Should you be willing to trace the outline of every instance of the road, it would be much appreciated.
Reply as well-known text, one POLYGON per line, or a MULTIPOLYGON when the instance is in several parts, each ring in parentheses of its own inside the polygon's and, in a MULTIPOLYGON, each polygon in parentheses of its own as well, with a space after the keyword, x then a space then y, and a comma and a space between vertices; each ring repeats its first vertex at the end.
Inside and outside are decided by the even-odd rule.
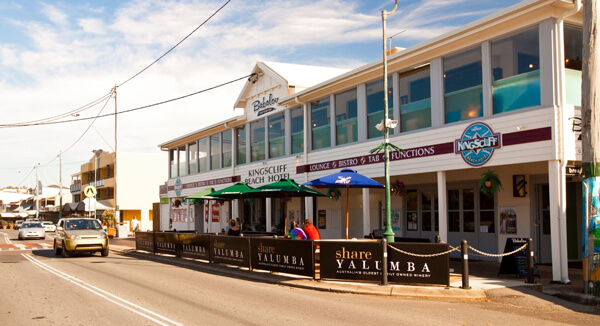
MULTIPOLYGON (((592 307, 574 308, 548 303, 525 304, 522 298, 510 298, 515 295, 498 292, 495 301, 463 301, 412 299, 329 293, 256 282, 203 272, 198 269, 171 265, 114 252, 107 256, 81 254, 67 259, 56 257, 51 249, 0 251, 0 325, 50 325, 59 324, 104 325, 108 323, 118 325, 280 325, 290 324, 311 325, 366 325, 379 324, 408 325, 513 325, 517 323, 529 325, 539 324, 550 325, 590 325, 600 323, 599 310, 592 307)), ((0 230, 0 243, 12 242, 41 243, 50 241, 16 240, 16 230, 0 230)))

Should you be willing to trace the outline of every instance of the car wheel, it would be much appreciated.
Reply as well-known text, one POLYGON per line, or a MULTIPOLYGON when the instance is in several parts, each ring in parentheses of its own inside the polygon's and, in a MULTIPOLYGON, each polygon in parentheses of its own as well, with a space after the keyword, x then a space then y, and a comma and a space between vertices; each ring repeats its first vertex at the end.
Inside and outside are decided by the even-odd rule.
POLYGON ((104 248, 101 252, 101 256, 104 257, 108 256, 109 252, 109 250, 107 247, 105 250, 104 248))
POLYGON ((58 256, 62 253, 62 250, 59 248, 58 247, 56 243, 56 239, 54 242, 54 253, 57 257, 58 256))
POLYGON ((63 241, 62 250, 62 257, 64 258, 68 258, 72 255, 71 254, 66 248, 64 244, 64 243, 63 241))

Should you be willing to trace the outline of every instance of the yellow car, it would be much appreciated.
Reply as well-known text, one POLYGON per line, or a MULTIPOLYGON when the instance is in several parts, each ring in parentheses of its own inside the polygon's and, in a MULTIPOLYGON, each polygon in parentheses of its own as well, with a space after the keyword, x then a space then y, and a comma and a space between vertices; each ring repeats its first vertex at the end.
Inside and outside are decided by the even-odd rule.
POLYGON ((109 250, 109 242, 107 234, 103 230, 102 226, 98 220, 91 218, 63 218, 57 223, 56 234, 54 241, 54 249, 55 255, 62 255, 62 257, 70 257, 73 252, 101 252, 102 257, 108 256, 109 250))

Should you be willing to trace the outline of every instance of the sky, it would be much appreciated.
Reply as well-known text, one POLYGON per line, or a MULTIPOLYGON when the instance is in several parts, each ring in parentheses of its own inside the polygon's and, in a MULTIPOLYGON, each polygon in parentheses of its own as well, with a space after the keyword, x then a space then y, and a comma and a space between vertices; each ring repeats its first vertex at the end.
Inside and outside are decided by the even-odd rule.
MULTIPOLYGON (((38 177, 44 186, 60 183, 58 155, 62 153, 62 185, 69 186, 73 173, 93 157, 92 150, 113 151, 115 142, 115 98, 103 98, 117 84, 117 112, 126 111, 205 90, 249 75, 258 60, 351 69, 381 59, 381 10, 393 10, 394 0, 205 0, 18 0, 2 0, 0 4, 0 180, 0 187, 35 187, 35 167, 39 162, 38 177), (202 26, 156 63, 137 74, 182 40, 204 22, 202 26), (36 124, 51 119, 55 124, 36 124), (21 126, 16 125, 33 122, 37 125, 21 126), (96 101, 97 105, 85 106, 96 101)), ((157 145, 235 116, 233 106, 244 85, 242 80, 163 105, 117 114, 117 144, 119 152, 163 154, 166 170, 169 154, 160 151, 157 145)), ((400 0, 397 11, 387 18, 387 35, 399 34, 391 40, 394 47, 410 47, 520 2, 516 0, 400 0)))

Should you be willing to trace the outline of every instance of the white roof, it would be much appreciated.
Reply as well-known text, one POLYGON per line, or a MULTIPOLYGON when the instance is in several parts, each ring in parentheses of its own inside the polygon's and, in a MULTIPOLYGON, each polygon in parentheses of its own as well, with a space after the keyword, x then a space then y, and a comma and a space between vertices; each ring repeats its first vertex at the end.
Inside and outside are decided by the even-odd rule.
POLYGON ((305 65, 274 62, 267 62, 263 61, 262 63, 288 82, 288 86, 293 86, 306 88, 315 85, 324 81, 340 75, 349 71, 349 69, 345 69, 326 67, 305 65))

